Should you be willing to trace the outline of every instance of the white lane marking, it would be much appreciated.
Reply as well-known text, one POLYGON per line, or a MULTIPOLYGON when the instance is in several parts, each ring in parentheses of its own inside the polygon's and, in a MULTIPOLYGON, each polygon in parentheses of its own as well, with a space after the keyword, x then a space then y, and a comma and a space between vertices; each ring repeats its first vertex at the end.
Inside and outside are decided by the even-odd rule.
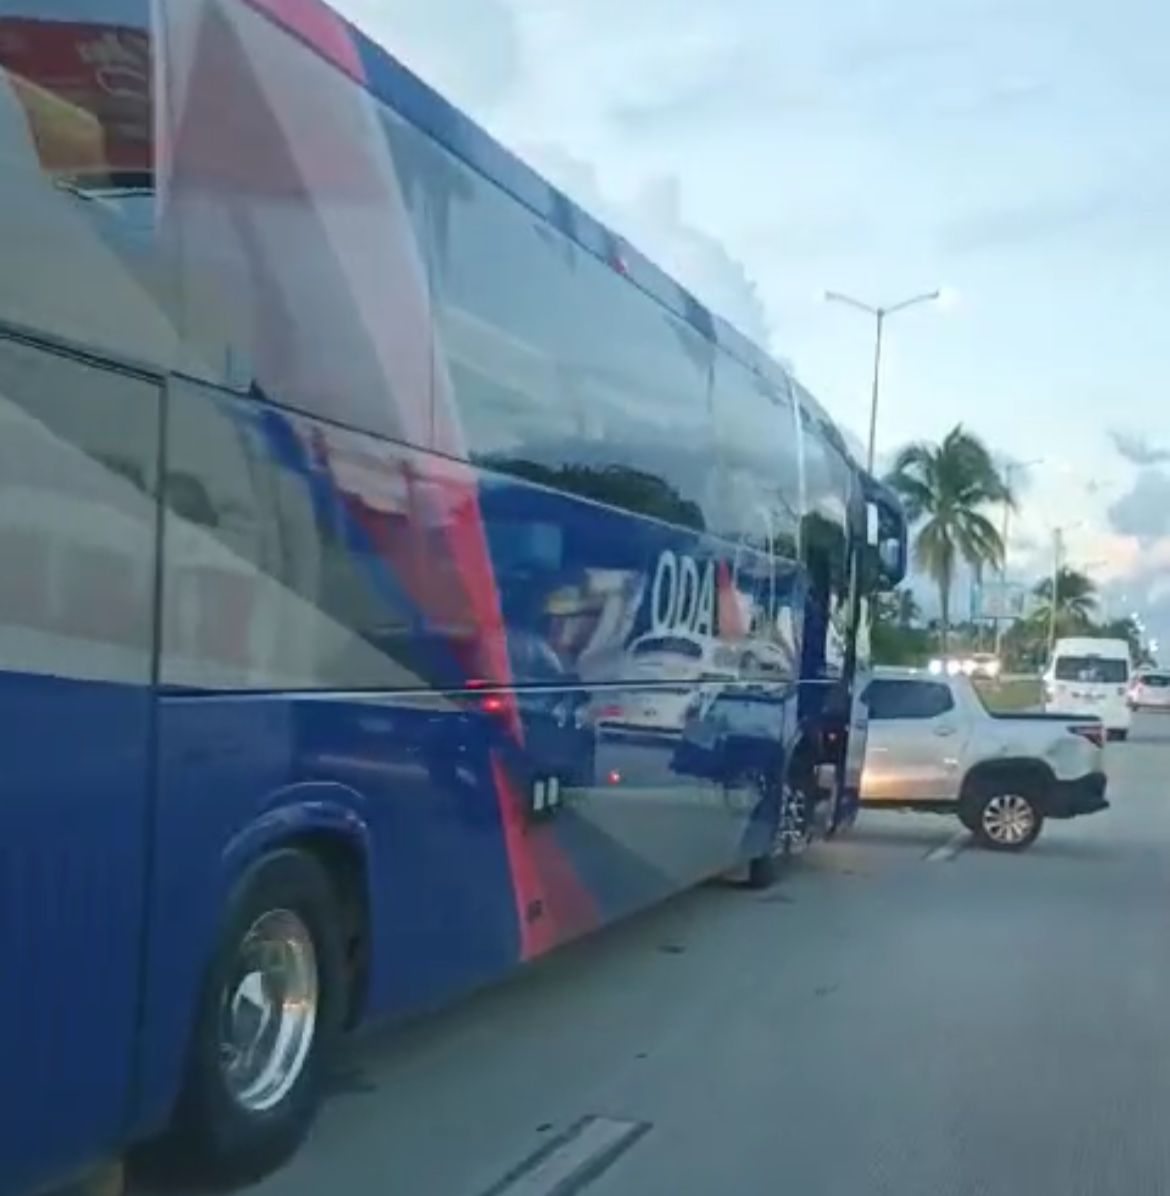
POLYGON ((486 1196, 565 1196, 578 1191, 594 1179, 650 1128, 648 1123, 591 1116, 583 1119, 564 1135, 538 1152, 490 1190, 486 1196))
POLYGON ((945 842, 932 850, 925 857, 926 862, 946 862, 952 860, 971 843, 972 837, 969 831, 963 829, 958 831, 945 842))

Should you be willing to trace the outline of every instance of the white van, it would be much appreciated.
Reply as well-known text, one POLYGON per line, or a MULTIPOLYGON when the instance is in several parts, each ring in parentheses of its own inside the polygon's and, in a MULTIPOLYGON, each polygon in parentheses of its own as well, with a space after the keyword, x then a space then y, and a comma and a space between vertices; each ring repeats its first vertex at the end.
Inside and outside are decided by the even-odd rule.
POLYGON ((1058 639, 1054 646, 1052 658, 1044 675, 1046 710, 1054 713, 1096 715, 1102 720, 1111 738, 1124 739, 1128 736, 1132 715, 1127 699, 1131 670, 1130 648, 1126 640, 1086 637, 1058 639))

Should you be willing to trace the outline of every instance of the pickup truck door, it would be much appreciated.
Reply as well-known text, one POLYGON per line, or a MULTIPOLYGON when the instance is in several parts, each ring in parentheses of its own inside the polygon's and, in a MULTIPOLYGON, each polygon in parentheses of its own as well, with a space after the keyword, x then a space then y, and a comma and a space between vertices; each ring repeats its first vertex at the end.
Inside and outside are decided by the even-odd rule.
POLYGON ((865 699, 870 711, 865 768, 862 783, 862 799, 869 802, 957 801, 961 775, 961 758, 965 735, 951 689, 944 681, 908 678, 877 678, 866 689, 865 699))

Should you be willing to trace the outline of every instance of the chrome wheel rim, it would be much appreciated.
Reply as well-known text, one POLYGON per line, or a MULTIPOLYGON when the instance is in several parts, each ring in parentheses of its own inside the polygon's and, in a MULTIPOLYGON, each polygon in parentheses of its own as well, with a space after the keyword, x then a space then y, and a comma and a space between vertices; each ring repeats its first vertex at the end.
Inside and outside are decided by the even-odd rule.
POLYGON ((1005 794, 992 797, 985 806, 982 817, 982 826, 989 839, 999 844, 1012 845, 1024 842, 1032 832, 1035 824, 1035 814, 1030 802, 1018 795, 1005 794))
POLYGON ((319 1003, 318 965, 311 932, 299 916, 285 909, 267 912, 255 921, 244 937, 222 999, 219 1059, 229 1093, 247 1111, 257 1113, 273 1108, 289 1094, 303 1072, 314 1039, 319 1003))

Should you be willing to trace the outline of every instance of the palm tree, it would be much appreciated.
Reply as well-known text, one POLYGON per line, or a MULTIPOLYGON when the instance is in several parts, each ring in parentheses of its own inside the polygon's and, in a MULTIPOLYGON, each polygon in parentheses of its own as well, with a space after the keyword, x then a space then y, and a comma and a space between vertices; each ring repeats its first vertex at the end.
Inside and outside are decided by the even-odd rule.
MULTIPOLYGON (((1086 574, 1068 567, 1060 567, 1056 579, 1056 625, 1063 631, 1083 630, 1089 626, 1097 609, 1096 585, 1086 574)), ((1043 603, 1033 616, 1046 626, 1051 613, 1053 582, 1049 577, 1035 586, 1033 592, 1043 603)))
POLYGON ((902 587, 895 591, 898 625, 903 628, 909 628, 921 619, 921 609, 913 592, 907 587, 902 587))
POLYGON ((874 606, 874 617, 889 626, 904 629, 914 626, 921 618, 921 610, 913 592, 907 585, 888 592, 881 592, 876 595, 874 606))
POLYGON ((957 424, 938 445, 921 441, 904 447, 897 456, 887 481, 902 497, 910 522, 917 525, 914 546, 917 561, 938 587, 940 602, 940 635, 942 652, 947 652, 950 620, 950 600, 956 566, 961 558, 979 575, 985 566, 997 567, 1002 562, 1004 549, 1001 536, 983 509, 991 504, 1014 503, 1012 493, 995 468, 991 455, 982 441, 957 424))

